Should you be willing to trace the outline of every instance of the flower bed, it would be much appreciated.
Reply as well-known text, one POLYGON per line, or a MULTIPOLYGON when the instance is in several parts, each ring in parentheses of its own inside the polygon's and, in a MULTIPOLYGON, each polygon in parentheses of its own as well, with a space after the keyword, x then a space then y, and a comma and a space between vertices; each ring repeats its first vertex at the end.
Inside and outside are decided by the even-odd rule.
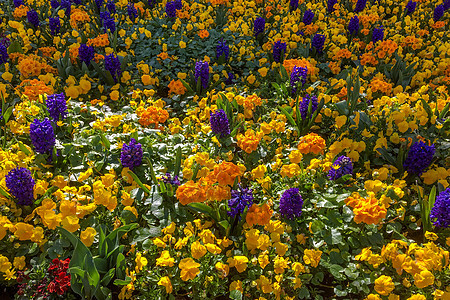
POLYGON ((450 45, 447 33, 450 1, 302 1, 154 1, 14 0, 0 3, 0 145, 0 287, 23 299, 450 299, 449 249, 450 245, 449 121, 450 45))

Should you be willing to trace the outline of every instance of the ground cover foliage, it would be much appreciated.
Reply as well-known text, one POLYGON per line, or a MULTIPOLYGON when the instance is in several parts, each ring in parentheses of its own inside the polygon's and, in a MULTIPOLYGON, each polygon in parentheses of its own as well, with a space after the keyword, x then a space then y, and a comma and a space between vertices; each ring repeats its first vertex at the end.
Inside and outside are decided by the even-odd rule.
POLYGON ((450 227, 449 88, 450 80, 449 1, 331 0, 326 1, 156 0, 143 1, 111 0, 4 0, 0 2, 0 284, 3 291, 18 299, 435 299, 450 299, 450 272, 449 267, 450 227))

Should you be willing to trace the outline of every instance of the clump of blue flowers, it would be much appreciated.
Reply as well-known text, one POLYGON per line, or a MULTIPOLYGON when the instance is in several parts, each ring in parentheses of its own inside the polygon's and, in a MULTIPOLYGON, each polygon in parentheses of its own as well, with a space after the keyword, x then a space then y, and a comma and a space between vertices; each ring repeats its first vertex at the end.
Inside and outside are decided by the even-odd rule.
POLYGON ((16 198, 19 205, 31 205, 34 199, 34 195, 33 193, 35 182, 31 175, 31 173, 28 169, 20 167, 15 168, 9 171, 5 178, 6 186, 9 190, 12 195, 16 198))
POLYGON ((195 73, 194 75, 195 79, 195 83, 197 83, 199 78, 200 78, 203 89, 207 89, 209 82, 209 65, 207 61, 198 61, 195 66, 195 73))
POLYGON ((325 41, 325 36, 321 34, 316 34, 313 38, 311 44, 312 42, 312 47, 314 47, 318 53, 322 53, 325 41))
POLYGON ((307 68, 300 67, 294 66, 293 70, 291 74, 290 81, 290 85, 292 92, 292 94, 296 94, 297 90, 297 85, 299 81, 302 83, 302 87, 306 82, 307 74, 307 68))
POLYGON ((47 117, 42 121, 35 119, 30 125, 30 138, 33 145, 37 153, 44 154, 50 154, 55 146, 55 137, 53 128, 51 122, 47 117))
POLYGON ((252 190, 248 188, 243 188, 239 183, 238 189, 236 190, 231 190, 231 198, 228 202, 228 206, 231 210, 227 212, 229 216, 234 217, 239 216, 242 214, 246 207, 249 208, 252 206, 253 202, 253 197, 252 190))
POLYGON ((254 24, 254 33, 255 37, 258 37, 259 34, 263 34, 265 29, 265 19, 261 17, 259 17, 255 19, 254 24))
POLYGON ((302 20, 305 25, 310 25, 312 23, 314 16, 314 11, 313 13, 310 9, 306 10, 303 16, 303 20, 302 20))
POLYGON ((408 173, 413 174, 420 176, 431 163, 435 152, 435 145, 428 146, 424 141, 418 141, 413 144, 410 148, 406 158, 404 162, 404 168, 408 173))
POLYGON ((346 156, 339 156, 332 165, 331 168, 328 173, 328 178, 331 180, 336 180, 340 178, 345 175, 349 174, 352 175, 353 173, 353 166, 352 162, 350 158, 346 156))
POLYGON ((48 95, 47 97, 46 104, 50 117, 55 123, 59 121, 60 119, 64 120, 67 114, 67 107, 65 98, 64 93, 59 93, 61 94, 56 94, 48 95))
POLYGON ((450 227, 450 188, 443 191, 437 196, 433 207, 430 213, 430 219, 437 219, 433 223, 434 226, 442 228, 446 228, 450 227))
POLYGON ((79 48, 78 55, 80 62, 84 62, 87 66, 89 66, 91 61, 94 59, 95 55, 95 51, 94 47, 90 46, 88 46, 85 44, 81 44, 79 48))
POLYGON ((359 30, 359 19, 356 15, 350 19, 349 23, 348 28, 350 35, 351 35, 356 32, 356 34, 359 30))
POLYGON ((217 46, 216 51, 216 58, 221 58, 219 57, 224 56, 225 60, 228 60, 229 54, 229 50, 230 50, 228 45, 222 39, 217 46))
POLYGON ((140 166, 142 163, 143 153, 142 146, 141 144, 136 142, 135 138, 131 138, 130 142, 128 145, 124 143, 122 149, 120 159, 123 167, 127 167, 132 170, 136 167, 140 166))
POLYGON ((284 57, 284 55, 287 49, 287 47, 286 43, 279 40, 280 41, 275 42, 273 48, 273 58, 275 62, 279 63, 284 57))
POLYGON ((317 110, 318 105, 318 101, 316 96, 307 94, 302 100, 299 107, 302 119, 304 120, 307 118, 311 118, 316 110, 317 110), (309 116, 308 115, 308 109, 311 102, 311 112, 309 116))
POLYGON ((299 193, 299 188, 290 188, 285 191, 282 195, 280 199, 279 206, 279 211, 282 217, 292 219, 295 217, 299 217, 302 213, 303 201, 302 197, 299 193))
POLYGON ((109 71, 111 74, 115 82, 117 83, 122 73, 121 68, 121 64, 119 58, 112 53, 110 55, 106 55, 105 58, 104 63, 105 61, 105 69, 109 71))
POLYGON ((219 135, 222 137, 228 136, 230 134, 229 121, 227 116, 224 110, 220 109, 215 111, 215 112, 211 114, 210 119, 211 129, 214 134, 219 135))

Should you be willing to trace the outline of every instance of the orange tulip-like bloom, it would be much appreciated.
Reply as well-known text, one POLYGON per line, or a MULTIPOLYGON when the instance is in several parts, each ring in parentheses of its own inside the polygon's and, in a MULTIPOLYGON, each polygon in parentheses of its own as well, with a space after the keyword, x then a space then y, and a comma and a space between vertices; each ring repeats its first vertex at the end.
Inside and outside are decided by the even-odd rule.
POLYGON ((298 146, 299 151, 303 154, 307 154, 312 153, 317 155, 318 154, 322 152, 326 146, 325 140, 321 137, 315 133, 309 133, 308 135, 301 137, 298 146))
POLYGON ((177 199, 179 200, 182 205, 186 205, 193 202, 202 202, 206 201, 206 194, 205 190, 200 184, 195 182, 191 180, 182 185, 177 189, 176 194, 177 199))
POLYGON ((251 129, 248 129, 245 133, 245 135, 239 133, 236 137, 238 146, 247 153, 251 153, 256 150, 261 139, 264 134, 263 132, 256 132, 251 129))
POLYGON ((379 203, 372 192, 368 192, 369 196, 367 198, 363 198, 357 193, 351 194, 353 195, 349 197, 344 201, 347 205, 353 208, 354 217, 354 221, 359 224, 359 223, 363 222, 367 224, 379 224, 380 221, 386 217, 387 210, 384 205, 379 205, 379 203))
POLYGON ((87 227, 84 231, 81 232, 80 237, 81 241, 88 247, 90 247, 93 243, 95 236, 97 233, 95 229, 91 227, 87 227))

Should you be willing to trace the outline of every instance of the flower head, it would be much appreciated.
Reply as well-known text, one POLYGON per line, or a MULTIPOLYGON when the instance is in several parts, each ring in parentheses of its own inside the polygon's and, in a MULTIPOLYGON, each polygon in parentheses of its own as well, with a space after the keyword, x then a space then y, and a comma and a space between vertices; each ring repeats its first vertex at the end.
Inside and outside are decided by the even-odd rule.
POLYGON ((430 215, 430 219, 437 219, 432 223, 437 227, 446 228, 450 227, 450 188, 448 188, 437 195, 434 206, 431 210, 430 215))
POLYGON ((259 17, 255 19, 254 24, 254 33, 255 37, 258 37, 259 34, 263 34, 265 29, 265 19, 263 17, 259 17))
POLYGON ((107 10, 111 13, 113 14, 116 13, 116 9, 115 2, 113 0, 109 0, 106 5, 107 10))
POLYGON ((33 193, 35 182, 33 179, 29 170, 25 168, 18 167, 9 171, 5 178, 6 186, 9 190, 12 195, 17 199, 19 205, 30 205, 33 203, 34 197, 33 193))
POLYGON ((136 142, 135 138, 131 138, 130 142, 127 146, 127 144, 123 144, 120 159, 123 167, 127 167, 132 170, 132 169, 141 165, 142 163, 143 152, 141 144, 136 142))
POLYGON ((87 66, 89 66, 91 61, 94 59, 95 53, 94 47, 90 46, 88 46, 85 44, 81 44, 79 48, 78 55, 80 62, 84 62, 87 66))
POLYGON ((64 93, 56 94, 48 95, 47 98, 46 103, 47 109, 51 118, 52 118, 55 123, 61 119, 62 119, 63 121, 67 114, 67 110, 66 101, 64 96, 64 93))
POLYGON ((30 125, 30 138, 34 147, 35 147, 37 153, 44 154, 49 154, 52 150, 55 145, 55 137, 53 128, 51 123, 49 119, 46 118, 42 121, 35 119, 30 125))
POLYGON ((173 178, 170 173, 166 173, 163 177, 162 175, 162 179, 165 184, 169 184, 177 186, 180 186, 181 184, 179 180, 177 175, 176 174, 173 178))
POLYGON ((372 41, 374 44, 378 41, 383 41, 384 37, 384 30, 383 26, 379 26, 381 27, 375 28, 373 29, 372 40, 372 41))
POLYGON ((70 16, 71 10, 71 6, 72 4, 70 0, 61 0, 60 8, 63 10, 65 9, 65 14, 66 16, 70 16))
POLYGON ((407 4, 405 8, 406 10, 406 15, 408 15, 412 14, 415 10, 417 3, 411 0, 407 3, 407 4))
POLYGON ((436 6, 434 10, 433 19, 436 23, 444 14, 445 8, 444 10, 444 5, 441 4, 441 5, 436 6))
POLYGON ((328 13, 332 13, 335 10, 334 5, 337 4, 337 0, 328 0, 327 3, 327 9, 328 13))
POLYGON ((31 10, 27 12, 27 16, 28 22, 34 26, 34 27, 38 28, 40 23, 39 20, 38 13, 36 11, 32 10, 31 10))
POLYGON ((346 156, 341 156, 336 159, 328 173, 328 176, 330 180, 336 180, 340 178, 345 175, 350 174, 350 176, 353 172, 353 166, 352 162, 350 158, 346 156))
POLYGON ((295 11, 297 9, 299 4, 299 0, 290 0, 290 11, 295 11))
POLYGON ((320 34, 317 34, 313 37, 312 42, 312 47, 313 47, 318 51, 316 52, 321 53, 323 50, 324 45, 325 41, 325 36, 320 34))
POLYGON ((407 172, 420 176, 431 163, 435 152, 435 145, 427 146, 425 142, 419 141, 413 144, 410 148, 406 158, 403 166, 407 172))
POLYGON ((300 107, 299 107, 302 119, 304 120, 307 118, 311 118, 316 110, 317 110, 318 105, 318 101, 316 96, 307 94, 304 98, 303 96, 302 102, 300 103, 300 107), (310 102, 311 104, 311 112, 309 116, 308 117, 308 113, 310 102))
POLYGON ((273 55, 274 61, 278 63, 282 60, 287 49, 287 46, 285 42, 281 42, 279 39, 278 41, 274 43, 273 50, 273 55))
POLYGON ((307 68, 305 67, 300 67, 294 66, 292 73, 291 71, 290 82, 290 86, 292 90, 292 94, 296 94, 297 90, 297 85, 299 81, 302 82, 302 86, 306 83, 307 73, 307 68))
POLYGON ((299 188, 290 188, 283 193, 280 199, 279 209, 281 216, 290 219, 301 216, 302 211, 303 201, 302 197, 299 193, 299 188))
POLYGON ((127 7, 127 9, 128 15, 131 21, 134 22, 138 15, 137 10, 134 5, 133 3, 129 3, 127 7))
POLYGON ((216 58, 220 58, 223 55, 225 58, 225 60, 228 60, 229 54, 229 50, 230 50, 228 45, 222 39, 217 46, 216 51, 216 58))
POLYGON ((253 197, 252 190, 247 188, 242 188, 242 187, 239 183, 238 189, 236 190, 232 190, 231 193, 231 199, 228 201, 228 205, 230 209, 230 211, 228 211, 228 215, 233 217, 240 216, 242 214, 246 207, 249 208, 252 206, 253 202, 253 197))
POLYGON ((358 0, 355 7, 354 12, 356 13, 360 12, 364 10, 366 6, 367 0, 358 0))
POLYGON ((209 65, 207 61, 198 61, 195 66, 195 71, 194 78, 195 76, 195 81, 197 84, 199 77, 200 79, 202 84, 202 88, 207 89, 209 82, 209 65))
POLYGON ((112 53, 110 55, 106 55, 105 58, 104 63, 105 61, 105 69, 109 71, 111 74, 115 82, 117 83, 122 73, 121 68, 121 64, 119 58, 112 53))
POLYGON ((228 118, 224 110, 220 109, 215 111, 215 112, 211 114, 210 119, 211 129, 214 134, 219 135, 222 137, 230 135, 230 131, 228 118))
POLYGON ((7 48, 4 44, 0 44, 0 65, 1 65, 7 62, 9 58, 8 51, 7 53, 7 48))
POLYGON ((313 13, 310 9, 306 10, 303 16, 303 20, 302 20, 305 25, 310 25, 312 23, 314 16, 314 11, 313 13))
POLYGON ((351 18, 349 22, 348 29, 350 33, 350 35, 354 33, 355 32, 357 33, 359 30, 359 20, 358 16, 355 15, 355 16, 351 18))
POLYGON ((105 11, 100 13, 100 17, 102 20, 105 34, 109 28, 110 32, 111 30, 111 33, 115 32, 116 28, 115 22, 113 18, 111 16, 109 12, 105 11))
POLYGON ((60 20, 59 17, 53 17, 55 18, 50 17, 49 20, 49 27, 52 35, 55 35, 59 33, 61 26, 60 20))

